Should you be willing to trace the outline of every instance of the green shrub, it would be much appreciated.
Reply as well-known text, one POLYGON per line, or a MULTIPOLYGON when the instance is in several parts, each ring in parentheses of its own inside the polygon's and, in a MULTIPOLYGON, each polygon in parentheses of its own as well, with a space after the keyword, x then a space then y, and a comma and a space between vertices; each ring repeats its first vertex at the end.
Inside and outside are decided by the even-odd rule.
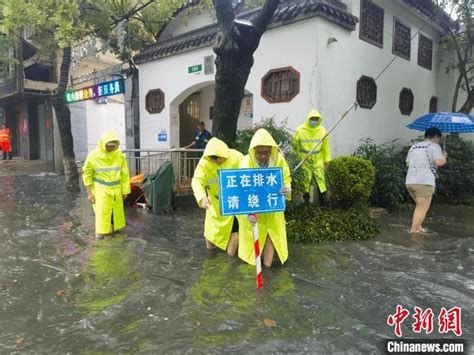
POLYGON ((374 222, 367 213, 353 210, 329 209, 322 209, 306 203, 295 208, 293 212, 287 215, 287 235, 289 241, 306 243, 315 242, 353 240, 359 240, 371 238, 377 235, 379 232, 374 222))
POLYGON ((292 180, 292 201, 289 201, 287 205, 287 211, 291 211, 302 201, 303 191, 301 182, 303 177, 302 174, 302 168, 295 172, 294 169, 301 159, 292 149, 291 145, 293 137, 286 128, 286 120, 279 125, 277 125, 273 117, 265 119, 254 125, 254 127, 244 130, 238 131, 233 148, 238 150, 244 154, 248 154, 248 149, 252 138, 256 131, 261 128, 265 128, 272 136, 278 145, 288 164, 290 169, 292 180))
POLYGON ((343 208, 349 208, 366 206, 368 205, 375 179, 375 170, 370 161, 359 157, 340 157, 331 161, 327 169, 327 174, 331 195, 336 207, 343 208))
MULTIPOLYGON (((410 199, 405 187, 406 167, 406 159, 410 146, 424 139, 420 138, 403 147, 397 146, 395 140, 378 145, 371 139, 365 138, 356 150, 354 155, 370 160, 376 169, 376 180, 372 191, 371 204, 390 209, 401 209, 410 199)), ((447 140, 446 150, 448 151, 448 160, 446 165, 438 169, 439 177, 436 181, 436 192, 434 196, 435 201, 454 204, 459 203, 472 204, 474 200, 474 163, 473 157, 474 153, 474 142, 451 135, 447 140)))
POLYGON ((474 145, 472 141, 467 140, 454 136, 449 136, 446 145, 448 156, 446 165, 438 169, 439 177, 436 182, 436 192, 434 196, 435 201, 439 201, 445 203, 457 203, 472 204, 474 197, 474 145))
POLYGON ((256 131, 261 128, 265 128, 271 135, 279 146, 280 150, 284 155, 291 150, 292 135, 288 131, 286 125, 286 121, 282 122, 281 125, 277 125, 273 117, 264 119, 257 123, 251 128, 243 130, 240 130, 237 132, 236 139, 232 147, 237 150, 244 154, 247 154, 251 140, 256 131))
POLYGON ((390 209, 401 209, 404 203, 408 201, 409 197, 405 187, 406 167, 406 161, 407 149, 396 145, 397 139, 380 145, 375 144, 374 139, 366 138, 360 141, 363 143, 355 150, 355 155, 371 161, 376 171, 376 177, 371 196, 371 205, 377 206, 390 209))

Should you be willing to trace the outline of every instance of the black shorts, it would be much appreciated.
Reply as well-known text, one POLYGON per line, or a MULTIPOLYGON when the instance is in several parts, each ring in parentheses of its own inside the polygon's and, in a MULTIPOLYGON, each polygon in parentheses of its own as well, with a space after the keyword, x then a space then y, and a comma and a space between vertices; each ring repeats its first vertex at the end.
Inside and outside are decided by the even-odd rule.
POLYGON ((234 217, 233 223, 231 231, 231 233, 235 233, 239 231, 239 226, 237 217, 234 217))

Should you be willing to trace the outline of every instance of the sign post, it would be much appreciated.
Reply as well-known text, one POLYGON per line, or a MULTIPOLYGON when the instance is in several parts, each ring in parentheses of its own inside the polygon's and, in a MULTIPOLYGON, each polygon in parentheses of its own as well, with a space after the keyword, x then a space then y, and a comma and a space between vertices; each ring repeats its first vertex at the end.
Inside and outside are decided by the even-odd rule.
POLYGON ((285 210, 285 197, 280 194, 280 191, 283 186, 283 174, 281 168, 258 168, 256 169, 225 169, 219 170, 219 196, 220 210, 222 215, 226 216, 243 214, 252 215, 257 222, 253 226, 254 248, 256 260, 257 285, 258 289, 263 287, 263 283, 261 261, 261 253, 259 241, 257 213, 277 212, 285 210))
POLYGON ((254 225, 252 227, 253 231, 254 243, 254 249, 256 261, 256 269, 257 287, 259 288, 263 288, 263 278, 262 273, 261 258, 259 242, 258 223, 257 215, 253 214, 252 216, 254 217, 256 221, 254 225))

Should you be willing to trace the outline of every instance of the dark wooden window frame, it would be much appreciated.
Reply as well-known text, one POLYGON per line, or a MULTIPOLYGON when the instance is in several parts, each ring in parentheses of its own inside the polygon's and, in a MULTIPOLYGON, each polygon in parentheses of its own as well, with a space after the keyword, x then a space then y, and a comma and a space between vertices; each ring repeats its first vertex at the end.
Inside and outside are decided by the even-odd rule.
POLYGON ((393 26, 392 50, 393 54, 410 61, 411 55, 411 27, 406 24, 402 21, 396 17, 394 17, 393 26), (398 34, 396 24, 397 22, 401 25, 407 28, 409 32, 408 39, 408 55, 397 50, 396 45, 396 37, 398 34))
POLYGON ((360 107, 366 109, 372 109, 375 105, 377 101, 377 85, 374 79, 373 78, 368 76, 363 75, 357 80, 356 85, 356 99, 360 107), (363 103, 360 102, 360 98, 359 83, 362 80, 364 80, 373 82, 374 89, 375 89, 373 93, 373 98, 371 98, 371 102, 367 104, 363 103))
POLYGON ((261 97, 271 104, 276 103, 284 103, 289 102, 295 98, 299 94, 300 90, 300 73, 296 69, 291 66, 277 68, 269 70, 262 78, 261 81, 261 97), (266 95, 265 91, 266 85, 266 81, 269 76, 274 73, 282 72, 284 71, 288 71, 292 72, 295 76, 296 81, 295 88, 294 92, 293 92, 292 96, 286 99, 274 99, 271 97, 266 95))
MULTIPOLYGON (((151 114, 161 113, 163 110, 165 106, 165 93, 160 89, 154 89, 148 91, 145 97, 145 107, 148 113, 151 114), (150 95, 154 95, 156 94, 160 95, 159 96, 159 100, 160 102, 157 108, 153 107, 150 107, 150 104, 149 99, 150 95)), ((156 101, 156 98, 152 100, 156 101)))
POLYGON ((430 99, 429 104, 429 113, 434 113, 438 112, 438 97, 434 96, 433 95, 430 99))
POLYGON ((424 35, 421 33, 419 33, 418 46, 418 55, 417 64, 422 67, 426 69, 431 71, 432 69, 433 57, 433 47, 434 41, 430 38, 428 36, 424 35), (425 63, 422 62, 423 53, 421 52, 425 49, 424 45, 428 43, 431 47, 430 49, 429 47, 430 53, 430 60, 429 64, 425 63))
POLYGON ((381 48, 383 48, 384 30, 384 9, 381 7, 377 5, 372 1, 370 0, 361 0, 360 13, 359 34, 359 38, 362 40, 381 48), (363 31, 364 27, 363 28, 364 15, 363 17, 364 11, 364 6, 371 6, 376 10, 381 12, 382 23, 381 26, 381 32, 380 41, 375 41, 367 36, 363 31))
POLYGON ((414 95, 411 89, 403 87, 399 94, 399 109, 402 115, 409 115, 413 112, 414 106, 414 95), (405 97, 406 95, 411 96, 411 101, 408 106, 405 106, 405 97))

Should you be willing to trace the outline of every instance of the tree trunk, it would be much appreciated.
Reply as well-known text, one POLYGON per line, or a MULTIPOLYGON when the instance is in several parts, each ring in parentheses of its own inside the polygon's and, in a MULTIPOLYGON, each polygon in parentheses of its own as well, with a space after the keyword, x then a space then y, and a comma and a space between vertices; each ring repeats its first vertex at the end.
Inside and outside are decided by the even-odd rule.
POLYGON ((225 51, 216 57, 215 95, 213 119, 213 136, 223 140, 228 144, 232 144, 235 140, 236 130, 241 105, 244 95, 246 82, 250 73, 251 66, 238 62, 238 56, 246 56, 252 58, 253 53, 236 53, 232 51, 225 51))
POLYGON ((215 99, 214 103, 213 136, 220 138, 230 146, 235 140, 238 119, 247 81, 254 62, 253 55, 259 44, 260 40, 278 5, 280 0, 267 0, 253 24, 234 23, 234 14, 231 1, 225 0, 213 0, 220 29, 217 38, 217 42, 213 49, 216 54, 215 99))
POLYGON ((459 75, 457 81, 455 85, 454 91, 452 105, 452 109, 451 107, 452 112, 456 112, 458 98, 459 92, 463 78, 463 76, 461 75, 459 75))
POLYGON ((63 56, 60 71, 60 78, 57 90, 52 101, 55 111, 57 119, 63 153, 63 160, 66 182, 66 187, 69 192, 80 192, 78 169, 75 160, 75 155, 73 147, 73 138, 71 128, 71 114, 69 108, 65 102, 64 97, 68 82, 70 63, 71 65, 71 47, 67 47, 63 49, 63 56))
POLYGON ((470 91, 469 89, 468 92, 468 96, 465 102, 458 112, 468 114, 470 114, 474 106, 474 87, 471 87, 470 91))

